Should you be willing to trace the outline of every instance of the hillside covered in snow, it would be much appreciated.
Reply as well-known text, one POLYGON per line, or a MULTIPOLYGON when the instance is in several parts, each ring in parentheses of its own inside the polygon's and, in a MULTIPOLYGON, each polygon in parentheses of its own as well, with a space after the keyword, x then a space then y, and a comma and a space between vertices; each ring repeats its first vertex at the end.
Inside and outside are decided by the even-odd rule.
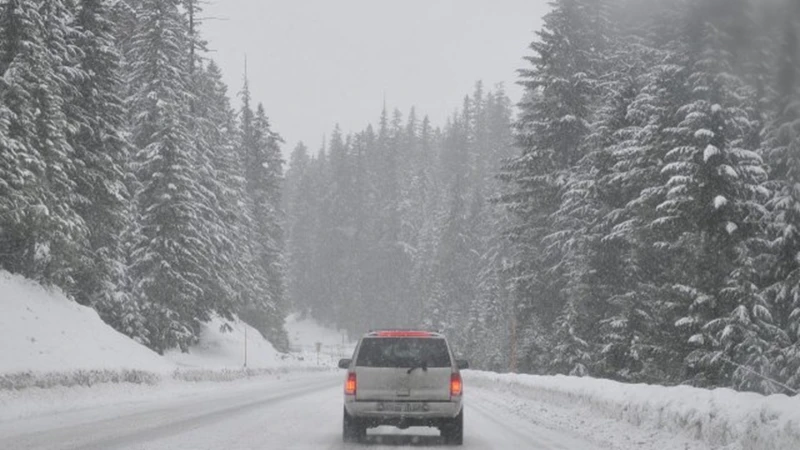
POLYGON ((70 300, 57 289, 48 289, 21 277, 0 271, 0 381, 0 388, 60 384, 83 384, 102 381, 138 381, 144 373, 166 378, 176 374, 219 373, 225 371, 260 370, 319 367, 334 367, 337 359, 352 347, 342 345, 342 336, 309 320, 299 320, 293 315, 287 322, 296 352, 280 353, 256 330, 240 321, 229 321, 217 318, 203 325, 199 342, 186 353, 175 350, 168 351, 162 356, 115 330, 102 321, 95 310, 70 300), (320 342, 320 359, 316 358, 316 342, 320 342))

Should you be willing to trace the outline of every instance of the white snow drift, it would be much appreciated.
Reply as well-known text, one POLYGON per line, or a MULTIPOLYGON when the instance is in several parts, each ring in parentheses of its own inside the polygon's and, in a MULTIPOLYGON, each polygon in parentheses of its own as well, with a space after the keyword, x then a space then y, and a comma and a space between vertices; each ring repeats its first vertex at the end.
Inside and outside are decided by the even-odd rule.
POLYGON ((29 280, 0 271, 0 374, 20 372, 43 372, 81 370, 107 370, 132 369, 157 372, 169 370, 174 366, 156 353, 121 334, 103 322, 94 310, 69 300, 59 290, 48 290, 29 280))
POLYGON ((161 356, 105 324, 94 310, 71 301, 58 289, 47 289, 32 281, 0 270, 0 383, 0 388, 7 384, 13 387, 68 385, 85 385, 110 381, 137 381, 137 377, 154 375, 155 379, 176 374, 183 379, 215 379, 214 373, 224 373, 222 380, 233 379, 231 371, 241 371, 245 366, 245 346, 247 350, 247 368, 255 371, 264 370, 335 366, 336 355, 331 354, 333 349, 341 349, 341 335, 318 325, 312 321, 293 318, 287 324, 289 334, 295 338, 295 344, 304 349, 314 346, 314 342, 322 342, 323 356, 318 363, 316 358, 278 352, 257 330, 239 321, 226 321, 216 318, 203 326, 199 342, 187 354, 172 350, 161 356))
POLYGON ((753 393, 742 393, 727 389, 706 390, 685 386, 671 387, 623 384, 607 380, 560 376, 555 377, 466 371, 466 383, 491 389, 510 391, 517 395, 554 404, 590 408, 597 414, 643 427, 679 433, 701 441, 713 448, 767 450, 800 449, 800 398, 781 395, 765 396, 753 393))

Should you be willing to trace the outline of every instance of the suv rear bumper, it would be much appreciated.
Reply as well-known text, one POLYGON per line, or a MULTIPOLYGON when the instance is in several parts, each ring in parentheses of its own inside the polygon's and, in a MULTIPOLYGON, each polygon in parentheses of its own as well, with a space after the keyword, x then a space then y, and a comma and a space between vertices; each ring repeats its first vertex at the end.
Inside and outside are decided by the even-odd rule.
POLYGON ((357 401, 349 399, 345 403, 345 407, 349 415, 360 419, 374 419, 374 421, 386 424, 397 421, 415 422, 419 420, 423 422, 434 421, 438 419, 451 419, 457 416, 461 410, 462 404, 460 399, 453 401, 440 401, 436 402, 416 401, 397 402, 393 401, 357 401), (414 406, 409 408, 409 404, 414 406))

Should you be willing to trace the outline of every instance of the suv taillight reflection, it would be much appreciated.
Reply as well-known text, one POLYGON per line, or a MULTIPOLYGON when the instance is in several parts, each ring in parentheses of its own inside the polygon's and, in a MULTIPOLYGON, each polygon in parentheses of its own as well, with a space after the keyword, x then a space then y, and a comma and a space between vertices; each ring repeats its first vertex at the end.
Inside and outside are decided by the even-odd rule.
POLYGON ((462 379, 460 373, 454 373, 451 375, 450 386, 450 396, 458 396, 462 395, 463 386, 462 383, 462 379))
POLYGON ((355 395, 357 386, 356 377, 356 373, 352 372, 354 373, 349 373, 345 385, 345 395, 355 395))

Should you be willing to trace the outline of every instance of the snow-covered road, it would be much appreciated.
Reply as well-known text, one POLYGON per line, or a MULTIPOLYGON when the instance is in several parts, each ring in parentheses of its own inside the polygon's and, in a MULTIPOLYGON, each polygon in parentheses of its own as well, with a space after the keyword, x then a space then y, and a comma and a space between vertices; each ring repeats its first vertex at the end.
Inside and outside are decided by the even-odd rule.
MULTIPOLYGON (((118 404, 65 411, 0 424, 0 449, 340 449, 364 446, 341 443, 341 373, 322 373, 220 386, 216 389, 122 402, 118 404)), ((467 393, 465 401, 465 449, 593 449, 598 447, 563 430, 552 430, 537 425, 504 407, 508 399, 497 398, 497 393, 473 387, 467 393)), ((402 431, 388 427, 370 430, 368 440, 371 448, 395 448, 399 446, 412 446, 416 448, 438 447, 442 445, 436 429, 414 428, 402 431)))

